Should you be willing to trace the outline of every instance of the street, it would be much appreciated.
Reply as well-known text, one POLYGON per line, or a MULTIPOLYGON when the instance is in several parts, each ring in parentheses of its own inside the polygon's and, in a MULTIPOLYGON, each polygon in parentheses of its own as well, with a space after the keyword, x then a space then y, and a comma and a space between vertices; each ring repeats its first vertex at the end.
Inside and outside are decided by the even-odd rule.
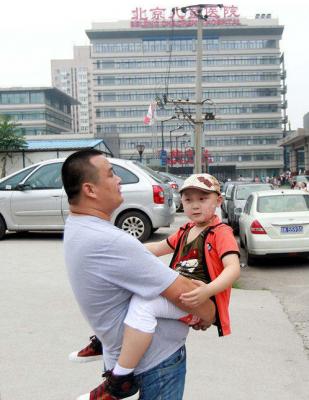
MULTIPOLYGON (((308 339, 308 327, 309 263, 297 263, 293 260, 282 265, 263 264, 257 267, 244 267, 238 286, 245 289, 268 289, 264 290, 236 290, 232 297, 231 311, 234 334, 222 339, 218 339, 215 328, 205 332, 191 332, 188 341, 188 375, 184 400, 195 398, 219 400, 227 396, 232 400, 243 400, 250 398, 257 400, 306 400, 309 388, 309 382, 307 378, 308 362, 301 342, 308 339), (221 385, 222 375, 226 385, 221 385), (207 381, 207 391, 203 383, 207 381), (289 320, 293 322, 296 332, 289 320)), ((101 363, 74 364, 68 361, 67 356, 71 351, 79 349, 86 344, 92 332, 78 309, 67 279, 63 258, 61 233, 39 233, 17 234, 11 233, 0 243, 2 288, 1 293, 1 327, 0 354, 1 363, 0 400, 39 400, 43 397, 47 400, 74 400, 77 395, 100 384, 101 363)), ((186 220, 183 214, 178 214, 172 227, 158 230, 150 240, 162 240, 186 220)))
MULTIPOLYGON (((279 259, 274 258, 270 259, 264 259, 256 266, 247 266, 244 261, 245 259, 244 250, 241 248, 241 276, 238 282, 238 287, 251 290, 270 290, 280 301, 291 322, 293 322, 296 330, 302 338, 309 359, 309 258, 305 259, 295 257, 291 258, 279 259)), ((176 220, 174 224, 171 228, 162 228, 152 236, 152 240, 161 240, 169 234, 173 232, 180 223, 185 223, 186 221, 184 214, 177 214, 176 220)))

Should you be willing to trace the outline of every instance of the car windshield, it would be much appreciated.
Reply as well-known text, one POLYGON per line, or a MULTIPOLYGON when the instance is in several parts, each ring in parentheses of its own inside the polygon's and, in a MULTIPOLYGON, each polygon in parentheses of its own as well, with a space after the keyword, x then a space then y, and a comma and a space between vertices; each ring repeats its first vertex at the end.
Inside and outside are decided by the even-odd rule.
POLYGON ((161 183, 165 183, 164 178, 161 176, 155 171, 148 167, 137 161, 135 161, 133 162, 137 165, 155 180, 156 182, 161 183))
POLYGON ((309 211, 309 195, 291 195, 286 195, 264 196, 259 198, 257 204, 257 211, 261 213, 277 213, 290 212, 309 211))
POLYGON ((37 166, 33 166, 28 168, 27 168, 6 179, 3 180, 0 184, 0 190, 11 190, 15 188, 19 183, 23 181, 25 177, 29 175, 37 166))
POLYGON ((302 175, 302 176, 300 175, 298 176, 296 176, 296 181, 299 182, 309 182, 309 176, 302 175))
POLYGON ((247 199, 251 193, 258 191, 271 189, 271 186, 269 185, 242 185, 237 187, 236 199, 239 200, 247 200, 247 199))

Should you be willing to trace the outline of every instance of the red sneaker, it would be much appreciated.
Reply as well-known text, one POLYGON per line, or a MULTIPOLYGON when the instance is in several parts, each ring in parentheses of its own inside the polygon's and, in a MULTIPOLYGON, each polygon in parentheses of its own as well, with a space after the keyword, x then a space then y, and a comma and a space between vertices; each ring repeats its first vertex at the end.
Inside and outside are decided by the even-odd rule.
POLYGON ((190 314, 187 315, 181 318, 179 318, 179 322, 180 321, 190 326, 193 326, 200 322, 201 320, 200 318, 194 315, 190 314))
POLYGON ((84 348, 82 350, 73 352, 69 354, 69 360, 75 362, 89 362, 97 360, 102 360, 102 345, 99 339, 94 335, 90 337, 91 343, 84 348))
POLYGON ((133 373, 127 375, 121 376, 115 375, 110 371, 106 371, 102 376, 107 378, 103 383, 89 393, 79 396, 76 400, 117 400, 127 398, 125 399, 131 400, 138 399, 139 388, 133 373))

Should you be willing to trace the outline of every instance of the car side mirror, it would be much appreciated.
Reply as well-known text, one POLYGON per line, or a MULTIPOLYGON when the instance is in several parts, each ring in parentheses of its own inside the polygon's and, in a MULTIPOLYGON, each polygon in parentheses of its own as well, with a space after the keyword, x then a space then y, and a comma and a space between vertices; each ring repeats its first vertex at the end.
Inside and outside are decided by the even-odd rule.
POLYGON ((19 183, 15 188, 15 190, 23 191, 32 189, 31 185, 24 183, 19 183))

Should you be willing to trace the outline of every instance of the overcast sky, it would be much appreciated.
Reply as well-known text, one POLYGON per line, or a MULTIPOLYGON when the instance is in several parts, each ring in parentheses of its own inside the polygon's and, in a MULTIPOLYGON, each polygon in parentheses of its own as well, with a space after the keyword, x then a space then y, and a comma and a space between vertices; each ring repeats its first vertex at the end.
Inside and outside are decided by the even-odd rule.
MULTIPOLYGON (((122 20, 131 18, 131 10, 137 7, 149 8, 158 6, 168 8, 196 4, 196 2, 177 2, 169 0, 130 0, 116 1, 90 0, 85 1, 69 0, 53 0, 49 2, 45 0, 2 0, 1 5, 0 44, 0 87, 25 86, 51 86, 50 59, 73 58, 73 45, 89 45, 85 30, 91 28, 91 22, 97 22, 122 20)), ((309 51, 308 47, 309 27, 309 0, 284 1, 274 0, 237 0, 233 1, 227 0, 223 4, 227 6, 237 6, 241 17, 254 17, 256 13, 271 13, 273 17, 279 18, 279 23, 285 26, 281 48, 285 53, 287 76, 287 83, 288 115, 293 130, 303 126, 303 115, 309 111, 309 51)))

